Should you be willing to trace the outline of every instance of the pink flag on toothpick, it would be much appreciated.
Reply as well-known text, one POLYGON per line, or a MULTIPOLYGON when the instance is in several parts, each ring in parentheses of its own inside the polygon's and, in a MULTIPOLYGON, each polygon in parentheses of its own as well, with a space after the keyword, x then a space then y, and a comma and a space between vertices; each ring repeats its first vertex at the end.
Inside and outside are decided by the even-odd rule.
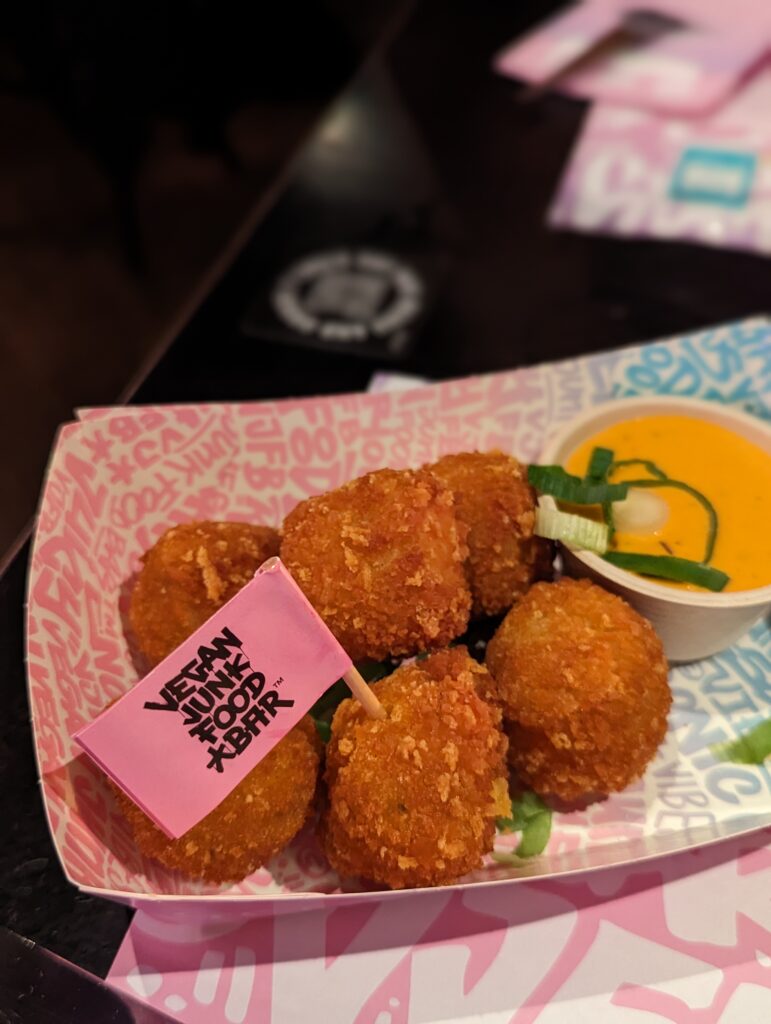
POLYGON ((124 696, 73 737, 86 752, 169 837, 178 838, 211 812, 299 721, 324 691, 353 668, 350 660, 278 558, 266 562, 246 586, 124 696))

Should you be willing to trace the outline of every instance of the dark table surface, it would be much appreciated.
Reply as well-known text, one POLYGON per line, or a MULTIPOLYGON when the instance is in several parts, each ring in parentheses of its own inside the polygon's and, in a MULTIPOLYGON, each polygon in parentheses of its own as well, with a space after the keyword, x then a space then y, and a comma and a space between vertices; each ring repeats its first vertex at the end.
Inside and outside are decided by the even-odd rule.
MULTIPOLYGON (((123 396, 134 402, 264 398, 362 389, 383 361, 271 343, 240 327, 256 291, 268 284, 293 255, 317 246, 382 241, 423 262, 436 294, 414 348, 392 368, 439 378, 524 365, 614 347, 767 310, 769 269, 762 258, 683 245, 574 235, 546 230, 544 215, 584 116, 584 106, 555 96, 527 109, 516 104, 517 85, 493 75, 489 65, 495 51, 557 5, 534 2, 426 0, 381 60, 369 64, 329 117, 339 127, 341 107, 358 111, 342 141, 326 121, 310 142, 287 188, 221 281, 203 301, 167 351, 159 352, 123 396)), ((22 549, 0 581, 0 676, 5 701, 0 749, 2 815, 9 836, 0 847, 0 880, 5 924, 96 973, 105 974, 129 920, 126 909, 78 893, 63 879, 48 835, 38 794, 24 684, 22 617, 27 548, 22 549)))

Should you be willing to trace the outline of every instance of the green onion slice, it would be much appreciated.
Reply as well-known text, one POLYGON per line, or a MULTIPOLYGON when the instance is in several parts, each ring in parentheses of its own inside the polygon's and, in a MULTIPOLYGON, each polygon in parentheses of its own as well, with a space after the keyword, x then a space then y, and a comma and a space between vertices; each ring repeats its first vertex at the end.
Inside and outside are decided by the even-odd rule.
POLYGON ((718 527, 718 519, 716 511, 709 499, 699 491, 688 484, 681 481, 667 478, 668 479, 643 479, 626 482, 630 488, 637 487, 643 488, 670 487, 681 490, 689 494, 702 505, 708 515, 708 532, 703 563, 710 563, 714 550, 718 527))
MULTIPOLYGON (((497 818, 497 829, 504 833, 521 832, 521 839, 514 853, 514 858, 525 858, 535 856, 543 852, 550 838, 552 822, 552 810, 533 792, 526 792, 512 800, 512 814, 510 818, 497 818)), ((512 854, 493 854, 493 858, 500 862, 512 862, 512 854)))
POLYGON ((635 465, 639 465, 646 469, 651 476, 660 480, 664 480, 668 479, 668 475, 653 462, 649 460, 635 458, 615 461, 610 465, 608 472, 608 476, 612 475, 618 468, 635 465))
POLYGON ((620 568, 645 575, 693 584, 715 592, 723 590, 729 580, 729 576, 723 572, 705 564, 672 556, 662 556, 623 552, 610 551, 603 556, 606 561, 620 568))
MULTIPOLYGON (((651 476, 659 480, 664 480, 668 479, 667 474, 654 463, 650 460, 634 458, 634 459, 613 460, 608 467, 606 473, 606 479, 612 476, 615 471, 619 468, 629 466, 642 466, 651 476)), ((605 502, 602 508, 604 519, 610 530, 610 538, 612 538, 615 531, 614 511, 611 503, 605 502)))
POLYGON ((520 841, 515 851, 516 857, 527 858, 539 855, 545 850, 551 834, 552 822, 551 810, 547 809, 530 820, 522 831, 520 841))
POLYGON ((771 718, 761 723, 734 741, 714 745, 709 749, 718 760, 742 764, 761 765, 771 754, 771 718))
POLYGON ((615 532, 615 523, 613 509, 613 502, 607 501, 602 503, 602 512, 604 521, 608 529, 609 541, 613 536, 615 532))
POLYGON ((581 516, 555 509, 546 508, 539 505, 536 509, 535 527, 534 532, 538 536, 562 542, 578 548, 590 550, 603 555, 608 550, 609 536, 608 525, 581 516))
MULTIPOLYGON (((615 531, 612 502, 626 499, 629 488, 646 488, 669 487, 678 489, 688 494, 701 504, 707 514, 708 528, 704 556, 701 563, 678 560, 692 566, 700 566, 699 574, 703 572, 713 557, 718 528, 718 518, 715 508, 704 494, 685 482, 671 479, 652 461, 643 459, 632 459, 613 461, 613 451, 598 447, 593 450, 585 479, 570 474, 560 466, 546 466, 532 465, 528 467, 528 481, 540 492, 572 504, 601 505, 609 541, 615 531), (631 480, 615 484, 607 482, 607 476, 618 468, 632 465, 642 465, 651 475, 647 478, 631 480)), ((721 590, 727 581, 726 575, 717 571, 717 577, 701 585, 713 590, 721 590)), ((655 571, 655 567, 646 573, 685 582, 697 582, 693 579, 655 571)), ((659 556, 644 556, 652 559, 659 556)))
POLYGON ((325 720, 314 717, 313 722, 321 740, 324 744, 328 743, 331 737, 331 723, 325 720))
POLYGON ((605 482, 613 464, 613 458, 614 454, 612 450, 601 447, 595 447, 591 454, 585 478, 586 481, 596 483, 605 482))
MULTIPOLYGON (((584 482, 591 483, 606 483, 609 475, 612 471, 614 452, 610 449, 596 446, 591 454, 584 482)), ((604 522, 607 527, 607 542, 608 544, 615 531, 612 501, 604 501, 601 506, 604 522)))
POLYGON ((630 485, 625 482, 620 484, 588 483, 581 478, 567 473, 562 466, 547 466, 529 465, 528 470, 528 479, 532 486, 542 493, 550 495, 560 500, 573 504, 599 505, 607 501, 621 500, 625 498, 630 485))

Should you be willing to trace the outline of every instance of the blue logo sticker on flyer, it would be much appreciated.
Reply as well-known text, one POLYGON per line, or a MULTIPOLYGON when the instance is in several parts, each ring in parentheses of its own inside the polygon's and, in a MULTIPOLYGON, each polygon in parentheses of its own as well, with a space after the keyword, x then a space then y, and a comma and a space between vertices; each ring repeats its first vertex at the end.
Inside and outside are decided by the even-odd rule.
POLYGON ((690 147, 683 152, 675 171, 670 188, 670 197, 680 201, 703 202, 732 207, 743 207, 749 199, 756 171, 757 157, 751 153, 694 147, 690 147))

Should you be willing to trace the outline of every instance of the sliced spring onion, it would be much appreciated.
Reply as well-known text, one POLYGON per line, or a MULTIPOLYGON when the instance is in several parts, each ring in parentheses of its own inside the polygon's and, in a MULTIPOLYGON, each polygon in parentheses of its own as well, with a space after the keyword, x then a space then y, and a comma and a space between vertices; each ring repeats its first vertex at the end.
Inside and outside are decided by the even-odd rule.
POLYGON ((613 458, 614 454, 612 450, 601 447, 597 447, 593 449, 589 462, 585 478, 586 481, 596 483, 605 482, 613 463, 613 458))
POLYGON ((681 481, 667 478, 668 479, 643 479, 626 482, 630 488, 643 488, 670 487, 681 490, 689 494, 702 505, 708 515, 708 532, 703 563, 710 563, 713 554, 718 530, 718 518, 714 506, 702 493, 688 484, 681 481))
POLYGON ((588 483, 581 478, 567 473, 562 466, 547 466, 529 465, 528 470, 528 479, 532 486, 542 493, 548 494, 560 500, 575 504, 599 505, 607 501, 621 500, 626 497, 629 485, 625 482, 620 484, 588 483))
MULTIPOLYGON (((572 504, 601 505, 609 542, 615 531, 613 503, 625 501, 630 488, 644 488, 671 487, 687 493, 700 503, 707 513, 708 529, 703 560, 699 563, 681 559, 673 559, 690 567, 685 569, 670 565, 657 567, 652 564, 648 570, 638 569, 632 570, 685 582, 692 582, 712 590, 722 590, 728 578, 716 569, 716 576, 704 575, 713 556, 718 528, 718 517, 713 505, 705 495, 685 482, 671 479, 651 460, 634 459, 611 461, 613 453, 608 449, 598 447, 593 450, 586 479, 567 473, 562 466, 545 466, 531 465, 528 469, 528 481, 540 492, 572 504), (641 464, 650 473, 650 477, 626 481, 617 484, 607 482, 607 475, 613 472, 617 467, 641 464), (689 579, 671 573, 689 572, 689 579), (693 575, 709 581, 701 583, 693 575)), ((653 559, 669 556, 638 556, 653 559)))
POLYGON ((609 530, 607 524, 555 509, 545 508, 539 505, 536 510, 535 534, 541 537, 559 541, 578 548, 590 550, 603 555, 608 550, 609 530))
POLYGON ((614 510, 614 503, 610 501, 606 501, 601 504, 601 509, 604 522, 608 528, 609 534, 608 532, 609 542, 612 538, 616 530, 613 508, 614 510))
POLYGON ((512 814, 510 818, 498 818, 496 823, 499 831, 504 833, 521 832, 521 838, 513 856, 509 854, 493 854, 494 859, 503 863, 512 862, 514 858, 523 858, 535 856, 543 852, 550 838, 552 822, 552 811, 538 796, 530 792, 526 792, 512 800, 512 814))
POLYGON ((331 737, 331 723, 322 719, 314 718, 313 721, 318 734, 321 740, 324 744, 328 743, 331 737))
POLYGON ((702 563, 676 557, 641 554, 636 553, 611 551, 604 555, 605 560, 620 568, 645 575, 693 584, 712 591, 721 591, 729 581, 729 577, 721 571, 702 563))
MULTIPOLYGON (((585 478, 586 483, 607 483, 608 477, 612 469, 614 452, 608 448, 596 447, 591 454, 585 478)), ((607 500, 602 502, 601 508, 604 522, 607 527, 607 543, 609 543, 615 531, 613 503, 607 500)))
POLYGON ((646 469, 652 477, 662 480, 668 479, 667 474, 659 468, 656 464, 649 460, 641 459, 626 459, 612 462, 608 471, 608 476, 612 475, 618 468, 635 465, 639 465, 646 469))
POLYGON ((714 756, 721 761, 729 761, 734 763, 760 765, 771 755, 771 718, 761 723, 734 741, 713 745, 710 749, 714 756))
POLYGON ((522 831, 520 841, 515 851, 516 855, 521 858, 533 857, 543 853, 551 836, 552 820, 552 812, 548 808, 530 819, 522 831))

